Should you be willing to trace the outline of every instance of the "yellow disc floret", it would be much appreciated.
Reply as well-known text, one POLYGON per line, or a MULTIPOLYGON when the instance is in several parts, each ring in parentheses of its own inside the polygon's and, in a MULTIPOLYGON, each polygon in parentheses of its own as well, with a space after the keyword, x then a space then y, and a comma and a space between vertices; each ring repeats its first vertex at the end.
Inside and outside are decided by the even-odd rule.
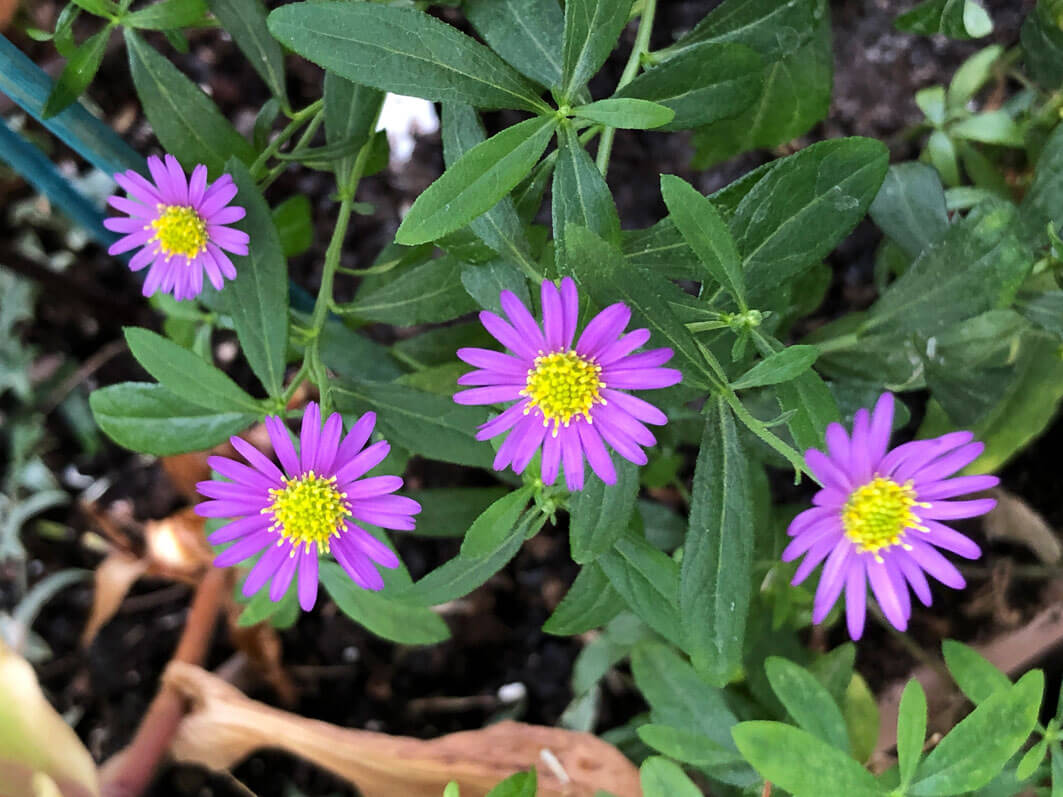
POLYGON ((270 489, 269 494, 274 501, 261 512, 273 516, 274 521, 270 528, 279 532, 282 537, 290 541, 294 552, 302 544, 309 550, 311 544, 316 544, 320 553, 328 553, 330 546, 330 539, 339 535, 347 518, 351 516, 351 512, 345 500, 347 495, 337 490, 335 477, 322 478, 311 471, 295 478, 284 478, 284 488, 270 489))
POLYGON ((179 205, 158 205, 159 214, 149 225, 155 232, 151 240, 157 242, 159 247, 168 259, 178 254, 191 259, 205 250, 208 239, 206 222, 193 207, 179 205))
POLYGON ((568 426, 573 418, 580 415, 590 421, 590 410, 595 404, 606 403, 599 392, 606 386, 601 377, 601 367, 573 350, 539 354, 527 374, 526 386, 521 393, 531 399, 524 411, 527 415, 535 407, 542 413, 545 425, 554 424, 554 435, 561 425, 568 426))
POLYGON ((858 548, 860 552, 871 552, 879 559, 878 552, 894 545, 901 544, 906 530, 911 529, 925 531, 912 507, 927 505, 917 501, 912 481, 900 484, 884 477, 877 477, 852 492, 842 511, 842 522, 845 534, 858 548))

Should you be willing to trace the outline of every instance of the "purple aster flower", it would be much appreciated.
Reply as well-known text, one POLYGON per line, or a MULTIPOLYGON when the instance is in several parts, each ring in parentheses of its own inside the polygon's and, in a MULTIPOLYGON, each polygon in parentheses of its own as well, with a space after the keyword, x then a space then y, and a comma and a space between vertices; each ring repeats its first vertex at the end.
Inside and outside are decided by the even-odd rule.
POLYGON ((592 319, 576 341, 579 299, 575 282, 566 277, 559 288, 547 280, 541 286, 543 321, 541 327, 512 291, 503 291, 499 297, 509 322, 492 312, 480 312, 480 321, 513 355, 477 348, 462 348, 457 357, 479 369, 459 377, 458 384, 476 386, 453 396, 459 404, 475 405, 517 402, 478 429, 477 439, 484 440, 509 431, 493 462, 496 471, 510 466, 520 474, 541 447, 541 477, 545 484, 553 484, 563 463, 567 488, 579 491, 584 485, 584 457, 605 484, 616 483, 616 471, 605 444, 630 461, 643 466, 648 459, 641 447, 655 445, 655 437, 644 424, 664 425, 668 417, 656 407, 623 390, 666 388, 681 382, 682 374, 676 369, 660 367, 672 357, 672 349, 662 348, 631 354, 650 339, 649 330, 640 328, 622 335, 631 317, 630 309, 622 303, 612 304, 592 319))
POLYGON ((153 155, 146 160, 154 184, 133 170, 113 175, 116 181, 129 197, 111 196, 108 203, 128 216, 107 218, 103 223, 107 229, 124 235, 107 250, 111 256, 140 248, 128 263, 132 271, 138 271, 151 265, 143 286, 143 296, 150 296, 158 290, 172 293, 177 300, 193 298, 202 291, 204 271, 215 289, 222 289, 225 278, 234 279, 237 271, 225 251, 242 256, 248 253, 249 236, 245 232, 225 226, 244 218, 245 208, 229 205, 238 189, 228 173, 208 185, 206 165, 197 165, 188 180, 176 157, 166 154, 165 161, 153 155))
POLYGON ((996 505, 995 499, 945 500, 995 487, 1000 480, 990 475, 949 477, 978 458, 985 446, 964 430, 932 439, 909 442, 888 451, 894 411, 894 397, 887 392, 880 397, 872 413, 863 408, 856 413, 851 436, 836 422, 826 429, 827 454, 811 448, 805 455, 806 463, 823 487, 813 498, 814 507, 799 514, 787 529, 793 539, 781 555, 784 562, 805 555, 791 583, 800 584, 820 563, 826 560, 814 600, 813 622, 822 622, 845 590, 847 626, 852 639, 859 639, 865 625, 867 583, 890 623, 901 631, 906 630, 911 608, 909 586, 923 604, 929 607, 932 597, 926 574, 954 589, 962 589, 966 582, 958 570, 939 552, 939 548, 973 560, 982 554, 976 542, 939 521, 975 517, 989 512, 996 505))
POLYGON ((216 455, 207 460, 214 471, 232 481, 206 481, 196 484, 199 492, 211 500, 196 505, 198 515, 234 519, 208 537, 211 544, 234 543, 214 559, 219 568, 234 565, 265 551, 249 572, 242 590, 249 598, 272 579, 269 595, 274 602, 282 599, 298 570, 298 599, 304 610, 312 609, 317 595, 319 556, 331 553, 356 583, 367 590, 380 590, 384 584, 375 564, 394 569, 400 561, 393 551, 356 523, 360 522, 397 530, 412 530, 420 505, 410 498, 392 495, 404 482, 394 474, 362 478, 386 457, 391 447, 384 440, 365 447, 375 426, 375 413, 364 414, 341 441, 342 418, 333 412, 322 427, 320 408, 309 402, 304 413, 297 452, 283 421, 277 416, 266 417, 266 428, 283 470, 243 439, 233 436, 229 441, 251 466, 216 455))

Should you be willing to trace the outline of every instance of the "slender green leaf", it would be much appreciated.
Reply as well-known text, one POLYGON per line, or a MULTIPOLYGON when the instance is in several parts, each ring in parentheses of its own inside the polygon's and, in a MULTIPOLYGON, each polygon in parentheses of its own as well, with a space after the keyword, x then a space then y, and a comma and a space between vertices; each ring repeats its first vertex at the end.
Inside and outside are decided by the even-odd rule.
POLYGON ((300 55, 349 80, 386 91, 443 102, 463 102, 483 109, 512 108, 537 111, 546 110, 536 88, 487 48, 452 27, 423 12, 409 8, 389 7, 372 3, 343 3, 321 4, 305 2, 283 6, 271 12, 268 22, 271 34, 300 55))
POLYGON ((230 156, 250 164, 255 159, 255 153, 247 140, 240 136, 210 99, 169 61, 130 29, 125 29, 125 37, 134 84, 145 113, 158 139, 165 149, 176 156, 187 169, 198 163, 204 163, 214 176, 219 174, 230 156))
POLYGON ((1027 740, 1036 724, 1044 687, 1044 674, 1039 670, 1028 671, 1012 688, 988 697, 969 715, 952 729, 923 761, 907 793, 915 797, 933 797, 958 794, 976 790, 988 783, 1027 740))
POLYGON ((43 118, 47 119, 62 111, 76 100, 92 81, 98 71, 113 28, 109 25, 78 46, 70 56, 58 80, 54 83, 41 113, 43 118))
POLYGON ((638 736, 644 743, 667 756, 702 769, 712 769, 745 765, 744 761, 736 750, 724 746, 699 732, 681 729, 666 725, 652 723, 638 727, 638 736))
POLYGON ((715 685, 724 687, 741 669, 745 624, 751 593, 753 537, 753 513, 744 454, 731 411, 720 398, 706 406, 706 418, 695 470, 692 493, 693 497, 679 583, 679 603, 684 645, 695 665, 715 685))
POLYGON ((640 783, 644 797, 699 797, 703 793, 687 776, 679 766, 665 758, 658 756, 652 756, 644 761, 640 769, 640 783))
POLYGON ((422 508, 416 519, 416 528, 412 533, 418 536, 441 537, 462 537, 480 514, 490 505, 508 493, 505 487, 456 487, 452 488, 431 488, 405 491, 404 494, 418 502, 422 508))
POLYGON ((349 575, 336 562, 322 561, 319 566, 320 578, 322 584, 344 614, 382 638, 403 644, 418 645, 431 645, 448 639, 450 634, 445 622, 437 614, 426 608, 413 606, 399 602, 386 591, 379 593, 363 589, 354 583, 349 575))
POLYGON ((731 383, 731 387, 736 390, 771 385, 793 381, 811 368, 818 356, 818 350, 815 346, 803 345, 794 345, 769 355, 731 383))
POLYGON ((659 128, 671 122, 675 115, 674 111, 666 106, 649 100, 626 97, 614 97, 593 102, 572 108, 573 115, 601 124, 623 129, 648 129, 659 128))
MULTIPOLYGON (((386 94, 376 89, 352 82, 332 72, 326 72, 323 91, 326 141, 330 144, 349 142, 357 151, 370 140, 386 94)), ((355 157, 346 157, 334 164, 335 173, 341 181, 345 181, 354 164, 355 157)))
POLYGON ((699 258, 712 280, 728 291, 743 308, 746 304, 741 264, 739 254, 726 224, 713 204, 690 184, 678 177, 671 175, 661 175, 661 191, 672 221, 686 242, 699 258))
POLYGON ((119 10, 117 3, 112 0, 72 0, 71 5, 78 7, 95 15, 103 17, 109 17, 113 15, 117 15, 119 10))
POLYGON ((288 301, 289 297, 287 267, 279 235, 274 224, 273 215, 244 164, 234 158, 226 162, 226 171, 231 174, 239 190, 237 196, 247 215, 236 226, 248 233, 251 241, 248 256, 232 255, 238 276, 222 293, 236 330, 242 351, 255 374, 271 396, 279 396, 283 389, 288 337, 288 301))
POLYGON ((664 52, 672 56, 705 42, 739 42, 767 56, 773 57, 789 52, 811 36, 816 24, 816 0, 726 0, 711 10, 685 37, 664 52))
POLYGON ((457 405, 452 398, 424 392, 400 385, 366 381, 359 383, 345 383, 334 387, 336 405, 344 412, 375 410, 378 414, 378 429, 393 443, 432 459, 477 467, 489 468, 493 459, 490 445, 475 439, 475 428, 485 420, 486 413, 480 408, 457 405))
POLYGON ((460 552, 462 556, 468 559, 484 558, 496 553, 505 543, 523 512, 531 495, 531 487, 525 487, 508 494, 494 503, 483 512, 469 528, 464 537, 460 552))
POLYGON ((560 95, 567 101, 586 85, 604 63, 616 44, 620 33, 626 25, 631 7, 631 0, 570 0, 565 3, 563 45, 563 81, 560 95))
POLYGON ((924 163, 910 162, 891 166, 869 210, 873 220, 904 252, 908 257, 914 259, 930 246, 943 238, 949 226, 944 190, 937 172, 924 163))
POLYGON ((559 45, 563 38, 564 22, 562 11, 556 0, 467 0, 463 7, 470 22, 496 53, 523 74, 545 87, 554 87, 562 81, 562 58, 559 45))
POLYGON ((1030 232, 1029 237, 1037 243, 1045 243, 1045 227, 1050 221, 1058 231, 1063 225, 1063 126, 1057 125, 1055 130, 1044 145, 1036 165, 1033 182, 1027 191, 1020 206, 1023 219, 1030 232))
POLYGON ((902 694, 899 709, 897 731, 897 756, 902 789, 911 782, 920 761, 925 740, 927 721, 927 707, 926 696, 920 683, 913 678, 906 685, 902 694))
POLYGON ((555 246, 555 261, 559 274, 571 274, 575 272, 578 255, 569 251, 568 231, 570 224, 584 227, 605 240, 617 243, 620 237, 620 221, 611 193, 600 171, 582 145, 572 125, 566 123, 561 127, 560 142, 553 177, 551 207, 555 246))
POLYGON ((496 786, 488 793, 486 797, 535 797, 537 790, 537 778, 536 771, 533 767, 527 772, 521 772, 507 778, 496 786))
POLYGON ((343 312, 365 320, 384 322, 397 326, 412 326, 417 324, 447 321, 476 309, 476 305, 463 288, 461 276, 465 264, 448 255, 411 268, 392 280, 378 283, 370 291, 360 291, 354 301, 341 307, 343 312))
POLYGON ((602 626, 614 618, 624 607, 624 601, 612 587, 600 565, 592 562, 581 569, 570 589, 543 626, 544 632, 560 636, 574 636, 602 626))
POLYGON ((943 640, 942 650, 948 670, 962 691, 975 705, 979 705, 992 695, 1010 689, 1011 683, 1007 676, 974 650, 966 645, 953 640, 943 640))
POLYGON ((258 418, 259 414, 238 411, 218 412, 184 401, 159 384, 126 382, 93 391, 90 395, 89 402, 94 417, 100 428, 118 444, 137 452, 163 456, 209 449, 250 426, 258 418))
POLYGON ((1058 7, 1054 16, 1050 0, 1039 0, 1033 10, 1027 17, 1021 29, 1021 41, 1026 67, 1033 78, 1045 88, 1056 89, 1063 85, 1063 28, 1058 21, 1058 7))
POLYGON ((993 67, 1003 54, 1005 48, 995 44, 984 48, 967 59, 954 74, 947 91, 947 103, 949 108, 960 110, 966 107, 968 103, 992 77, 993 67))
POLYGON ((798 797, 821 797, 827 794, 851 797, 870 797, 889 794, 889 789, 877 782, 871 774, 847 754, 804 731, 781 723, 757 721, 739 723, 732 731, 735 742, 743 755, 766 780, 798 797))
POLYGON ((637 616, 659 633, 673 642, 677 642, 681 639, 680 622, 677 598, 678 567, 672 559, 649 544, 643 537, 628 531, 615 543, 614 550, 607 552, 597 559, 613 587, 637 616))
POLYGON ((572 559, 578 563, 587 564, 611 549, 618 538, 627 527, 634 511, 639 488, 639 470, 634 464, 622 459, 616 466, 617 482, 608 486, 593 474, 582 490, 574 494, 569 504, 570 518, 569 530, 572 559))
POLYGON ((1015 776, 1017 780, 1024 781, 1030 778, 1038 768, 1043 760, 1048 749, 1048 737, 1043 737, 1024 754, 1015 771, 1015 776))
POLYGON ((244 391, 223 372, 192 352, 149 330, 135 327, 125 327, 125 337, 131 351, 143 368, 177 397, 206 408, 221 412, 258 413, 261 408, 258 402, 244 391))
POLYGON ((272 94, 286 107, 288 103, 283 53, 279 44, 270 33, 267 26, 267 12, 263 0, 207 0, 211 11, 247 58, 252 67, 256 70, 272 94))
POLYGON ((159 0, 159 1, 123 16, 121 24, 133 28, 153 30, 173 30, 204 23, 207 11, 207 0, 159 0))
POLYGON ((309 198, 304 194, 294 194, 272 209, 271 214, 279 239, 284 257, 289 258, 305 253, 312 245, 314 232, 309 198))
POLYGON ((979 38, 989 35, 993 30, 992 20, 986 11, 974 0, 926 0, 895 19, 895 25, 899 30, 928 36, 937 34, 941 34, 954 39, 964 39, 979 38))
POLYGON ((417 198, 396 234, 396 241, 409 245, 432 241, 465 225, 494 206, 514 188, 531 170, 545 150, 557 123, 555 117, 535 117, 508 128, 471 149, 417 198))
POLYGON ((461 271, 461 283, 465 290, 481 308, 498 313, 502 312, 500 295, 503 290, 508 290, 514 293, 525 306, 532 306, 527 285, 527 280, 523 272, 508 260, 497 259, 486 263, 474 265, 468 264, 464 265, 461 271))
POLYGON ((761 90, 764 62, 757 52, 743 44, 703 42, 689 48, 638 76, 615 94, 619 98, 636 98, 653 101, 671 109, 675 117, 661 126, 662 130, 679 130, 702 126, 740 114, 756 100, 761 90))
POLYGON ((773 690, 797 725, 819 739, 846 753, 850 748, 845 721, 841 711, 830 694, 811 673, 789 660, 774 656, 768 658, 765 665, 767 675, 773 690))

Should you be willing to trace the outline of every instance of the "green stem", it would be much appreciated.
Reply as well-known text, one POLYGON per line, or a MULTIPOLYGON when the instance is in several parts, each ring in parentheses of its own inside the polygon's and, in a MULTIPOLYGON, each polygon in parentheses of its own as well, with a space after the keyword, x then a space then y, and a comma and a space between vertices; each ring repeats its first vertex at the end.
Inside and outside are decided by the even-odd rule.
POLYGON ((290 121, 282 130, 263 150, 249 168, 252 175, 258 179, 259 174, 270 157, 277 153, 280 149, 303 125, 306 119, 319 113, 323 107, 323 100, 318 100, 292 116, 290 121))
MULTIPOLYGON (((655 17, 657 0, 646 0, 642 13, 633 49, 617 86, 617 91, 632 81, 638 72, 643 55, 648 51, 650 37, 655 17)), ((597 165, 604 177, 607 173, 616 129, 612 127, 605 127, 602 132, 596 161, 597 165)))
MULTIPOLYGON (((293 148, 293 152, 297 151, 305 147, 317 131, 324 120, 324 116, 323 111, 319 111, 313 118, 293 148)), ((259 184, 260 190, 264 193, 269 187, 292 163, 288 161, 282 161, 273 167, 259 184)))

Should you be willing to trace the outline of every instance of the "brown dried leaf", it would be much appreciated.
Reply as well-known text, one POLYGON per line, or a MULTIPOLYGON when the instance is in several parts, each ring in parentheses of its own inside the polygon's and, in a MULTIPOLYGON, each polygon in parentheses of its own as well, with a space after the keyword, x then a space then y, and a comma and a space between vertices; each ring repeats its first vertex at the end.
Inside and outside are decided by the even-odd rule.
POLYGON ((32 667, 0 641, 0 795, 44 795, 49 781, 67 797, 99 797, 99 788, 97 774, 93 759, 76 734, 48 702, 41 691, 32 667))
POLYGON ((367 797, 439 797, 449 780, 460 783, 462 797, 481 797, 506 776, 539 764, 539 797, 588 797, 603 789, 619 797, 640 797, 638 769, 614 747, 590 734, 505 721, 481 730, 455 733, 430 741, 338 727, 285 712, 248 699, 236 688, 200 668, 176 662, 167 667, 163 680, 191 702, 192 709, 179 726, 172 750, 176 759, 227 770, 258 748, 279 748, 305 759, 350 781, 367 797))
POLYGON ((196 490, 196 483, 210 479, 210 469, 207 463, 207 457, 216 452, 210 451, 188 453, 163 457, 161 461, 162 466, 174 487, 182 496, 193 503, 197 503, 202 499, 196 490))
POLYGON ((119 551, 112 551, 97 567, 95 573, 95 585, 92 608, 81 638, 82 647, 89 646, 101 628, 114 616, 132 585, 144 574, 148 567, 148 562, 119 551))
POLYGON ((247 660, 275 690, 282 705, 294 707, 297 697, 297 690, 294 683, 282 665, 282 645, 276 630, 267 622, 261 622, 249 627, 239 627, 238 619, 244 608, 230 598, 226 610, 226 617, 231 640, 236 648, 245 656, 247 660))
POLYGON ((1020 498, 1001 488, 990 491, 997 500, 997 506, 984 518, 984 527, 988 539, 1001 539, 1021 544, 1027 547, 1045 564, 1057 564, 1063 556, 1063 548, 1056 534, 1040 515, 1020 498))

